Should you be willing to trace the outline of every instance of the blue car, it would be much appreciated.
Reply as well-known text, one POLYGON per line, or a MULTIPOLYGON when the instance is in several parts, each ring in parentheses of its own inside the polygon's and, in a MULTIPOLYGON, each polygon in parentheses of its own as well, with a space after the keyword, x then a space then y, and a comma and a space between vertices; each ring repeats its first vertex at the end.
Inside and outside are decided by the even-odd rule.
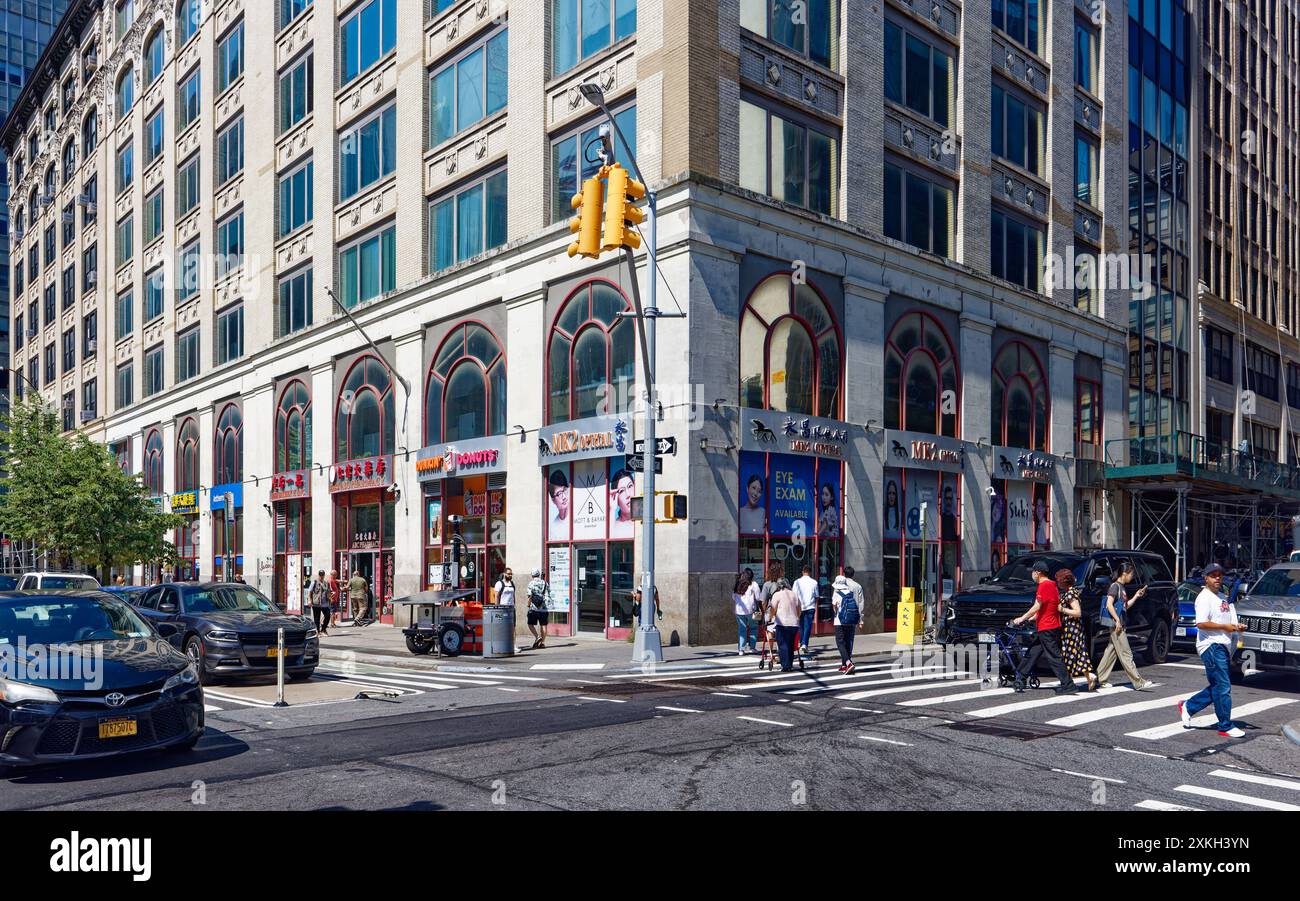
MULTIPOLYGON (((1204 578, 1198 575, 1185 580, 1177 587, 1178 617, 1173 643, 1174 647, 1186 649, 1194 649, 1197 638, 1195 611, 1195 599, 1204 587, 1204 578)), ((1235 603, 1241 590, 1250 584, 1248 577, 1232 574, 1225 574, 1223 587, 1231 602, 1235 603)))

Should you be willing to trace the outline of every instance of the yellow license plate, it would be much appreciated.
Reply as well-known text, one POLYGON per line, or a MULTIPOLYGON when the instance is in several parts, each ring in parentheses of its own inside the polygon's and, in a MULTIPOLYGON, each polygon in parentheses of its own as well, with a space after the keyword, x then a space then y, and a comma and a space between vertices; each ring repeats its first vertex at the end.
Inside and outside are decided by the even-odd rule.
POLYGON ((267 649, 266 656, 269 658, 275 658, 279 656, 279 649, 276 647, 270 647, 267 649))
POLYGON ((104 739, 133 736, 137 735, 137 721, 133 719, 116 719, 100 721, 99 726, 99 738, 104 739))

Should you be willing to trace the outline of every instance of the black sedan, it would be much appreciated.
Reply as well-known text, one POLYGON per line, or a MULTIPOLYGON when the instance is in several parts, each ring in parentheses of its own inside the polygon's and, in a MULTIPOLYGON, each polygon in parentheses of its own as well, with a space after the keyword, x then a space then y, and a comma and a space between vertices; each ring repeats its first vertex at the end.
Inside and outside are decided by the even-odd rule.
POLYGON ((262 594, 244 583, 205 582, 201 583, 172 583, 154 586, 133 600, 137 610, 155 624, 166 624, 175 628, 174 642, 196 662, 201 680, 206 682, 218 677, 253 676, 274 676, 278 661, 277 630, 284 629, 284 660, 286 675, 295 680, 309 678, 318 664, 318 635, 310 617, 286 614, 262 594))
POLYGON ((204 730, 204 697, 194 664, 164 638, 170 628, 155 629, 126 603, 98 591, 0 593, 0 726, 0 768, 114 756, 127 752, 158 748, 192 749, 204 730))

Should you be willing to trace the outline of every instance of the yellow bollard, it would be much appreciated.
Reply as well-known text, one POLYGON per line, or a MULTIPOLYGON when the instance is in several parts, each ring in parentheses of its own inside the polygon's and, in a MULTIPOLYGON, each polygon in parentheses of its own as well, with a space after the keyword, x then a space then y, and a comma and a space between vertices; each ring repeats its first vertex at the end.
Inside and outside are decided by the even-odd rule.
POLYGON ((913 645, 917 635, 921 634, 923 626, 923 613, 915 599, 915 589, 910 587, 903 587, 901 591, 897 612, 896 631, 896 643, 900 645, 913 645))

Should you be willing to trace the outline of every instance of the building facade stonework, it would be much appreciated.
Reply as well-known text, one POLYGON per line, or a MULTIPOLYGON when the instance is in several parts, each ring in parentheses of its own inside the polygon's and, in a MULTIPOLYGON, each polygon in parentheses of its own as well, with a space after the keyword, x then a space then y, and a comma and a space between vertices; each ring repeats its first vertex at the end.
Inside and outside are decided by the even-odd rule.
POLYGON ((13 257, 40 256, 13 314, 37 310, 37 335, 13 356, 52 404, 72 403, 64 423, 110 445, 164 505, 189 517, 176 537, 185 577, 241 576, 292 608, 317 569, 365 575, 386 617, 402 618, 392 599, 448 582, 452 537, 463 545, 461 577, 485 593, 503 566, 547 573, 558 630, 622 639, 635 624, 629 594, 641 568, 641 527, 629 513, 642 481, 629 462, 642 419, 632 280, 648 291, 647 261, 569 259, 569 197, 598 164, 591 155, 601 118, 577 87, 598 83, 659 199, 659 306, 682 316, 658 324, 659 435, 677 439, 658 486, 689 496, 689 519, 658 527, 656 566, 667 640, 710 644, 734 634, 730 590, 740 567, 795 576, 805 564, 826 584, 846 562, 867 590, 866 630, 890 628, 904 587, 944 596, 1019 554, 1118 543, 1124 518, 1098 477, 1104 438, 1124 435, 1129 285, 1097 290, 1047 282, 1053 258, 1125 249, 1125 4, 1042 4, 1034 23, 1008 16, 1002 3, 808 2, 803 24, 782 3, 665 1, 563 2, 92 0, 71 5, 77 33, 42 60, 55 77, 23 99, 0 139, 13 158, 37 134, 41 149, 17 174, 11 209, 40 211, 13 257), (78 84, 74 107, 47 136, 40 109, 68 75, 78 84), (54 260, 45 262, 46 226, 55 225, 54 260), (55 166, 52 203, 44 204, 46 167, 55 166), (78 148, 67 172, 60 153, 69 140, 78 148))

